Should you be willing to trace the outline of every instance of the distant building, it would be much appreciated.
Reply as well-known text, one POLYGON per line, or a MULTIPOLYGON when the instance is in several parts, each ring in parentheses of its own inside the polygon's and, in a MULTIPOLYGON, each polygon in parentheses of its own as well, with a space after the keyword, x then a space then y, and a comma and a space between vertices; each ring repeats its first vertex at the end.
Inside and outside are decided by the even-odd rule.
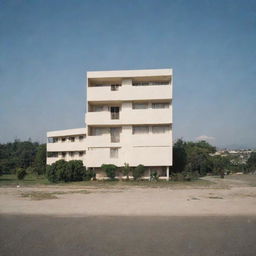
POLYGON ((47 147, 48 155, 47 160, 47 164, 51 164, 56 161, 62 159, 69 160, 78 159, 83 161, 84 165, 88 168, 93 168, 96 172, 98 177, 105 175, 99 171, 102 164, 114 164, 119 167, 123 167, 126 162, 132 167, 142 164, 146 166, 148 170, 145 175, 148 177, 152 171, 157 171, 160 176, 169 180, 169 168, 172 164, 172 92, 173 82, 171 69, 156 69, 154 70, 136 70, 87 72, 87 112, 85 118, 86 126, 84 128, 58 131, 52 131, 47 133, 48 140, 47 147))

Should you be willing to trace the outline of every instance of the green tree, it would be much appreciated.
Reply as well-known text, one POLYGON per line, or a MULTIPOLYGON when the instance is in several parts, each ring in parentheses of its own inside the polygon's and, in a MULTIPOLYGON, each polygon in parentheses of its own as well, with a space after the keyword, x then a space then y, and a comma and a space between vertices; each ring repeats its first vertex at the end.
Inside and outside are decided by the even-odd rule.
POLYGON ((66 174, 65 181, 82 181, 86 175, 86 168, 87 167, 83 166, 83 162, 80 160, 72 160, 68 162, 67 163, 66 170, 66 174))
POLYGON ((247 161, 247 166, 250 171, 255 170, 256 170, 256 152, 252 152, 250 155, 250 156, 247 161))
POLYGON ((87 178, 86 168, 81 160, 73 160, 68 162, 64 160, 59 160, 52 164, 53 165, 48 165, 46 168, 46 176, 50 182, 63 182, 80 181, 87 178))
POLYGON ((225 169, 230 165, 229 159, 226 157, 218 156, 214 156, 213 158, 212 156, 213 164, 213 168, 214 174, 219 175, 222 177, 220 178, 224 178, 225 169))
POLYGON ((125 177, 126 175, 126 180, 129 180, 129 175, 131 171, 131 169, 128 163, 124 163, 124 167, 122 168, 122 172, 125 177))
POLYGON ((117 166, 110 164, 103 164, 101 167, 102 170, 105 171, 105 172, 107 176, 110 180, 115 180, 117 168, 117 166))
POLYGON ((181 172, 184 170, 187 163, 187 162, 186 143, 181 139, 178 139, 174 145, 173 148, 173 165, 171 169, 171 171, 177 173, 177 172, 181 172))
POLYGON ((138 166, 132 169, 132 175, 134 180, 138 180, 139 179, 143 176, 146 169, 147 168, 143 165, 138 165, 138 166))
POLYGON ((213 164, 211 160, 211 157, 206 153, 199 151, 196 148, 195 151, 191 152, 189 156, 189 162, 188 160, 189 165, 187 165, 187 171, 196 172, 198 172, 200 176, 203 176, 210 172, 212 172, 213 168, 213 164))
POLYGON ((0 144, 0 169, 1 169, 3 173, 15 173, 17 168, 26 168, 30 166, 31 166, 34 161, 37 150, 39 144, 35 142, 31 142, 30 140, 21 142, 22 141, 16 140, 13 142, 4 144, 0 144))
POLYGON ((44 174, 46 169, 46 144, 42 144, 38 146, 35 157, 34 162, 35 172, 39 175, 44 174))
POLYGON ((17 177, 19 180, 23 180, 27 174, 25 169, 21 168, 18 168, 16 172, 17 177))

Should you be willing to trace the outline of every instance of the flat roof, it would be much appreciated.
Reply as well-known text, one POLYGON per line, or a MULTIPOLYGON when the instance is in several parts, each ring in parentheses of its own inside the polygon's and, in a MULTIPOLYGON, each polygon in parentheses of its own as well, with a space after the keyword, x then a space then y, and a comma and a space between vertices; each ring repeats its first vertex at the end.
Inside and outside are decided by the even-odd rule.
POLYGON ((85 135, 86 133, 86 129, 84 128, 77 128, 75 129, 71 129, 61 130, 51 131, 47 132, 47 137, 51 137, 66 136, 81 135, 85 135))
POLYGON ((119 77, 126 78, 133 77, 158 76, 171 76, 173 72, 172 73, 172 69, 145 69, 143 70, 122 70, 102 71, 88 71, 87 74, 87 78, 101 78, 105 77, 106 78, 119 77))

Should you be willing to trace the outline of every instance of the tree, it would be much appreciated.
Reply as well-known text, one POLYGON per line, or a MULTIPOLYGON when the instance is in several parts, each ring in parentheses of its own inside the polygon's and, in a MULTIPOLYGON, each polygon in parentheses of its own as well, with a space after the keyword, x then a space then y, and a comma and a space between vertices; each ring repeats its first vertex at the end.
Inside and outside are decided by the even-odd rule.
POLYGON ((250 155, 250 156, 247 161, 247 166, 250 171, 255 170, 256 170, 256 152, 252 152, 250 155))
POLYGON ((189 165, 185 166, 187 167, 186 170, 189 171, 193 172, 197 172, 202 176, 206 175, 207 173, 212 172, 213 169, 213 165, 210 156, 207 154, 196 150, 192 152, 191 151, 189 158, 189 162, 188 160, 189 165))
POLYGON ((37 149, 37 150, 34 161, 35 172, 39 175, 44 174, 46 169, 46 144, 41 144, 37 149))
POLYGON ((68 162, 64 160, 59 160, 52 164, 53 165, 48 165, 46 168, 46 176, 50 182, 58 182, 60 181, 65 182, 76 181, 80 181, 87 178, 86 177, 87 173, 86 172, 86 168, 81 160, 73 160, 68 162))
POLYGON ((212 157, 213 163, 213 167, 214 173, 221 176, 221 178, 224 178, 225 168, 227 168, 229 165, 230 164, 228 158, 226 157, 218 156, 214 156, 212 157))
POLYGON ((187 163, 187 154, 185 148, 186 148, 186 144, 182 139, 178 139, 174 145, 173 148, 173 162, 172 171, 176 173, 178 172, 182 172, 184 170, 187 163))
POLYGON ((33 164, 37 150, 39 146, 39 144, 35 142, 34 143, 28 140, 29 141, 24 141, 22 142, 18 140, 13 141, 12 143, 0 144, 0 169, 1 169, 3 173, 15 173, 17 168, 23 168, 25 169, 33 164))
POLYGON ((126 180, 129 180, 129 176, 131 169, 128 163, 124 163, 124 167, 122 169, 123 175, 126 176, 126 180))
POLYGON ((104 164, 101 166, 101 170, 102 168, 105 172, 107 176, 110 180, 115 180, 116 174, 117 166, 110 164, 104 164))
POLYGON ((66 178, 65 176, 66 181, 82 181, 86 175, 86 168, 87 167, 83 166, 83 162, 80 160, 72 160, 68 162, 67 161, 66 172, 66 178))
POLYGON ((132 169, 132 173, 134 180, 136 180, 140 179, 143 175, 146 169, 147 168, 143 165, 138 165, 138 166, 132 169))
POLYGON ((25 169, 21 168, 18 168, 16 172, 17 177, 19 180, 23 180, 27 174, 25 169))

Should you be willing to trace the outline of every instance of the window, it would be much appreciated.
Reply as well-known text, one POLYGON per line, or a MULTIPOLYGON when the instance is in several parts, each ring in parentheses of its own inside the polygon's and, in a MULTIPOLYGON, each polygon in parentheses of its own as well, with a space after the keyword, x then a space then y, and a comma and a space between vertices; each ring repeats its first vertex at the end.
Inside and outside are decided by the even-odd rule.
POLYGON ((53 138, 51 137, 48 138, 48 143, 53 143, 53 138))
POLYGON ((104 110, 103 107, 105 106, 101 105, 91 105, 90 108, 91 112, 100 112, 104 110))
POLYGON ((53 143, 59 142, 58 141, 58 137, 53 137, 53 143))
POLYGON ((83 140, 85 136, 79 136, 79 141, 82 141, 83 140))
POLYGON ((118 91, 120 84, 111 84, 111 91, 118 91))
POLYGON ((114 128, 110 128, 110 132, 111 142, 113 143, 120 142, 120 136, 121 128, 119 127, 112 127, 114 128))
POLYGON ((110 109, 111 115, 111 119, 119 119, 119 112, 120 108, 115 106, 111 106, 110 109))
POLYGON ((170 130, 170 126, 168 125, 159 125, 157 126, 152 126, 152 133, 154 134, 165 133, 169 131, 170 130))
POLYGON ((118 158, 118 148, 110 148, 110 158, 118 158))
POLYGON ((171 104, 167 103, 152 103, 152 108, 154 109, 158 109, 169 108, 169 105, 171 104))
POLYGON ((66 138, 64 137, 60 139, 62 140, 60 141, 65 142, 66 140, 66 138))
POLYGON ((95 83, 97 84, 91 83, 90 86, 93 87, 111 87, 111 91, 112 90, 112 86, 118 89, 119 86, 121 86, 121 84, 116 84, 112 83, 114 84, 109 83, 105 83, 99 84, 95 83))
POLYGON ((66 152, 62 152, 62 157, 66 157, 66 152))
POLYGON ((168 81, 151 81, 147 82, 133 82, 133 86, 149 86, 164 85, 169 85, 170 82, 168 81))
POLYGON ((145 134, 149 133, 149 126, 133 126, 133 134, 145 134))
POLYGON ((69 141, 72 142, 76 141, 75 140, 75 137, 69 137, 69 141))
POLYGON ((98 136, 109 133, 109 129, 108 128, 100 127, 92 127, 90 130, 91 136, 98 136))
POLYGON ((147 109, 148 107, 148 103, 133 103, 133 109, 147 109))
POLYGON ((69 152, 69 154, 72 158, 74 156, 74 152, 69 152))
POLYGON ((84 155, 85 153, 85 151, 79 151, 79 155, 80 157, 84 155))
POLYGON ((58 157, 58 152, 47 152, 47 157, 51 158, 52 157, 58 157))

